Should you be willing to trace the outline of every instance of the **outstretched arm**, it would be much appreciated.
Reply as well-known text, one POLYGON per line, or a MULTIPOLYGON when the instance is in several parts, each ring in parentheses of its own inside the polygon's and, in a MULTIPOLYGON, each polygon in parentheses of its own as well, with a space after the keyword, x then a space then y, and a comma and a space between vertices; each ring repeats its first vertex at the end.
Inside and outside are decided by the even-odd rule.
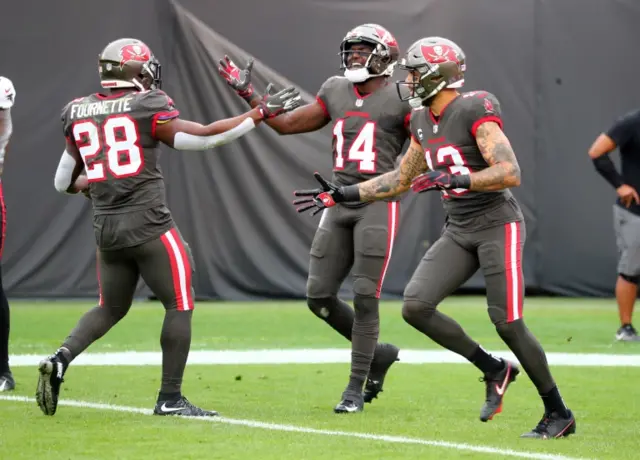
POLYGON ((520 185, 521 181, 521 174, 518 162, 509 140, 497 123, 492 121, 488 121, 478 126, 476 134, 476 140, 483 157, 489 166, 489 167, 481 171, 475 172, 470 175, 470 185, 468 188, 473 191, 496 191, 512 187, 516 187, 520 185))
POLYGON ((204 150, 228 143, 242 136, 253 129, 262 120, 277 116, 290 110, 299 103, 299 93, 293 88, 288 88, 262 99, 256 107, 242 115, 228 119, 220 120, 205 126, 201 124, 176 118, 169 119, 163 122, 158 119, 155 130, 155 137, 162 142, 178 150, 204 150))
POLYGON ((395 170, 372 179, 361 183, 347 186, 338 186, 328 182, 319 174, 315 172, 315 177, 321 185, 321 189, 305 190, 296 190, 293 195, 304 198, 295 200, 293 204, 297 206, 302 205, 296 211, 301 212, 316 208, 313 215, 325 208, 331 207, 340 202, 361 202, 374 201, 402 194, 411 187, 413 179, 428 169, 423 150, 420 144, 412 138, 409 148, 403 157, 400 166, 395 170))
POLYGON ((421 145, 412 138, 411 143, 398 168, 393 171, 379 176, 375 178, 361 183, 357 185, 359 191, 360 201, 378 200, 404 193, 411 187, 411 183, 413 179, 424 172, 428 169, 423 150, 421 145))
POLYGON ((155 137, 162 142, 178 150, 204 150, 228 143, 244 135, 253 129, 263 119, 261 113, 255 108, 245 114, 206 125, 177 118, 169 120, 163 123, 158 122, 155 132, 155 137))
MULTIPOLYGON (((266 124, 280 134, 295 134, 315 131, 321 129, 329 123, 330 119, 326 113, 325 108, 317 101, 300 107, 292 111, 274 118, 265 121, 266 124)), ((259 103, 261 99, 257 94, 254 93, 248 101, 251 107, 256 107, 259 103)))
MULTIPOLYGON (((329 123, 330 118, 325 108, 320 101, 315 102, 302 106, 286 114, 265 121, 267 125, 280 134, 293 134, 309 132, 320 129, 329 123)), ((234 90, 253 108, 257 107, 265 97, 270 95, 269 86, 263 97, 255 92, 251 81, 254 58, 249 59, 244 69, 241 69, 226 55, 219 63, 218 72, 234 90)))

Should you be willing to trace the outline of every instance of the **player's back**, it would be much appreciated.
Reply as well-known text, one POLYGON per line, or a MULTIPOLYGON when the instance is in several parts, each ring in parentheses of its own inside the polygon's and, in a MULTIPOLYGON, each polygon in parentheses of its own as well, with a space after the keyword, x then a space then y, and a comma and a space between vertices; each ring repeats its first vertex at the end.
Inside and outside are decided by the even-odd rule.
POLYGON ((334 158, 333 181, 341 185, 349 185, 362 182, 395 169, 397 157, 401 154, 403 145, 408 138, 408 129, 411 110, 409 105, 399 99, 395 85, 388 83, 371 93, 364 95, 359 94, 355 86, 344 77, 332 77, 325 82, 317 95, 333 122, 333 144, 334 158))
POLYGON ((65 134, 75 141, 84 162, 95 214, 116 214, 152 208, 165 205, 165 194, 164 181, 160 168, 158 142, 154 137, 156 124, 160 121, 176 117, 178 112, 166 94, 159 90, 143 91, 122 91, 110 95, 94 94, 71 101, 64 109, 62 116, 65 134))
POLYGON ((63 110, 62 118, 65 135, 74 140, 84 162, 94 211, 94 229, 98 246, 103 250, 114 250, 138 245, 157 237, 172 227, 173 221, 166 204, 165 186, 159 163, 160 150, 155 135, 156 126, 179 115, 170 98, 160 90, 124 91, 108 95, 94 94, 71 101, 63 110))

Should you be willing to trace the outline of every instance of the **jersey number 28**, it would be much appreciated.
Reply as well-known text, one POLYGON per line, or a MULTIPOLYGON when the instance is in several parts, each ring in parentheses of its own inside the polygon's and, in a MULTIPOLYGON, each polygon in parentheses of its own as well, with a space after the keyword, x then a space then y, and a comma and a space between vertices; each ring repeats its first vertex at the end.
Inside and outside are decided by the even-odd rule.
POLYGON ((127 115, 118 115, 106 119, 100 126, 89 120, 80 121, 74 124, 72 130, 76 144, 84 162, 88 181, 93 182, 107 180, 106 171, 108 169, 114 178, 123 178, 136 175, 141 171, 144 164, 143 150, 140 144, 138 125, 135 120, 127 115), (104 160, 96 160, 95 157, 104 149, 104 160))
POLYGON ((344 142, 345 140, 343 132, 344 124, 344 119, 338 119, 334 126, 333 133, 336 139, 335 149, 336 153, 335 162, 335 169, 340 170, 344 169, 345 161, 358 162, 358 171, 364 173, 376 173, 376 168, 375 133, 376 123, 372 121, 367 121, 357 134, 350 147, 347 153, 346 160, 344 154, 344 142))

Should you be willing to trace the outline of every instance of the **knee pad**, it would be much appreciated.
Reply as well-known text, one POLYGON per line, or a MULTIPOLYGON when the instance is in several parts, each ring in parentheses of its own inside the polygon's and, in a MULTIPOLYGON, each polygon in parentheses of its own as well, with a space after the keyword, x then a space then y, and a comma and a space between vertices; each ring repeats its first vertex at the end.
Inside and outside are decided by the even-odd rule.
POLYGON ((512 343, 518 336, 522 336, 525 334, 524 323, 522 319, 518 319, 509 323, 505 321, 497 322, 499 323, 494 322, 495 327, 498 334, 502 339, 508 343, 512 343))
POLYGON ((619 276, 625 280, 626 281, 633 284, 638 285, 638 284, 640 280, 640 276, 636 275, 637 276, 630 276, 625 274, 619 273, 619 276))
POLYGON ((366 297, 375 297, 377 290, 377 283, 368 278, 362 277, 355 277, 353 289, 355 296, 366 297))
POLYGON ((321 273, 312 274, 311 273, 307 279, 306 288, 306 297, 308 298, 323 299, 336 297, 340 287, 340 283, 336 281, 334 276, 329 273, 329 269, 328 267, 323 270, 326 272, 323 276, 321 273))
POLYGON ((322 319, 328 318, 331 313, 332 306, 334 302, 333 298, 312 298, 308 297, 307 302, 308 308, 318 317, 322 319))
POLYGON ((427 302, 421 301, 414 298, 407 298, 406 295, 403 302, 402 313, 403 318, 408 324, 413 324, 418 317, 427 319, 433 315, 436 310, 437 305, 433 305, 427 302))
POLYGON ((496 328, 496 329, 504 325, 508 324, 506 307, 501 307, 488 305, 488 314, 491 321, 496 328))
POLYGON ((112 307, 108 308, 101 308, 114 320, 114 324, 118 322, 126 316, 130 308, 128 307, 112 307))

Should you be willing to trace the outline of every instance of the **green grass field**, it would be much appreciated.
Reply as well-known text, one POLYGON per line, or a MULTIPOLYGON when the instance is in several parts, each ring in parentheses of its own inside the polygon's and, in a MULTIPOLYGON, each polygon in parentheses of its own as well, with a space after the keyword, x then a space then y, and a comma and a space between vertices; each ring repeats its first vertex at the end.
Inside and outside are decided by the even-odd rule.
MULTIPOLYGON (((72 365, 66 375, 61 398, 63 402, 54 417, 44 417, 33 401, 38 372, 33 365, 13 367, 18 386, 11 396, 25 400, 0 400, 0 455, 13 459, 224 459, 354 459, 463 458, 616 459, 637 458, 638 408, 636 397, 640 367, 554 366, 553 371, 565 399, 577 416, 578 434, 567 439, 544 441, 518 439, 520 434, 534 427, 543 411, 533 385, 524 374, 509 388, 503 413, 485 425, 477 419, 485 395, 479 372, 469 364, 396 364, 389 374, 383 394, 361 414, 335 415, 332 410, 347 382, 349 365, 343 362, 332 364, 262 364, 188 365, 182 392, 194 403, 220 411, 223 418, 217 422, 148 416, 159 388, 160 368, 155 365, 72 365)), ((258 302, 254 303, 199 303, 195 311, 192 350, 231 350, 348 348, 348 343, 308 312, 304 302, 258 302)), ((613 338, 617 326, 615 305, 612 300, 530 298, 524 310, 528 323, 548 352, 565 353, 589 353, 640 355, 640 344, 614 343, 613 338)), ((12 303, 11 355, 47 355, 55 350, 84 311, 92 306, 90 302, 17 302, 12 303)), ((121 352, 158 352, 163 311, 159 303, 137 303, 126 318, 86 353, 121 352)), ((455 317, 476 340, 492 351, 505 350, 488 319, 483 297, 456 297, 445 302, 441 309, 455 317)), ((441 349, 403 322, 398 301, 383 303, 381 339, 412 350, 441 349)))

